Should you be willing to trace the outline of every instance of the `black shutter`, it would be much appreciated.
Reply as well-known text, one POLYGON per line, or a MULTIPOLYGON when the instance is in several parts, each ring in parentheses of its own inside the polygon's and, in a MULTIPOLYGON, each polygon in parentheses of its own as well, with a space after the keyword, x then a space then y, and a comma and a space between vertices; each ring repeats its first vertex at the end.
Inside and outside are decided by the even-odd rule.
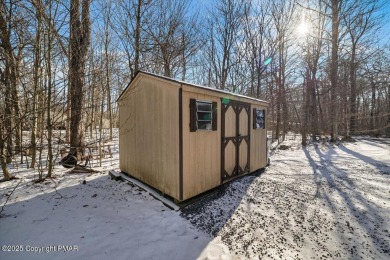
POLYGON ((197 130, 196 119, 196 99, 190 99, 190 132, 195 132, 197 130))
POLYGON ((257 119, 256 114, 256 108, 253 108, 253 129, 254 129, 258 128, 256 126, 257 119))
POLYGON ((263 113, 264 118, 263 129, 267 128, 265 127, 266 123, 266 111, 264 108, 263 113))
POLYGON ((217 106, 217 102, 212 102, 212 130, 215 131, 217 130, 217 113, 218 115, 217 106))

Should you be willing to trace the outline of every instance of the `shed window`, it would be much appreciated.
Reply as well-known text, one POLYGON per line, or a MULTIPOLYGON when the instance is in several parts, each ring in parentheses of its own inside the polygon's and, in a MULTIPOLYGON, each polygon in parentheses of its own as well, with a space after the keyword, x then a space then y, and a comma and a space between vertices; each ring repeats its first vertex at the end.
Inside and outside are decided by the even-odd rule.
POLYGON ((253 111, 253 129, 265 129, 265 110, 259 110, 254 108, 253 111))
POLYGON ((217 106, 217 102, 199 101, 194 99, 190 99, 190 131, 193 132, 197 130, 217 130, 216 124, 217 116, 216 112, 217 106))
POLYGON ((197 108, 197 129, 200 130, 212 130, 212 104, 208 102, 202 102, 198 101, 196 102, 197 108))

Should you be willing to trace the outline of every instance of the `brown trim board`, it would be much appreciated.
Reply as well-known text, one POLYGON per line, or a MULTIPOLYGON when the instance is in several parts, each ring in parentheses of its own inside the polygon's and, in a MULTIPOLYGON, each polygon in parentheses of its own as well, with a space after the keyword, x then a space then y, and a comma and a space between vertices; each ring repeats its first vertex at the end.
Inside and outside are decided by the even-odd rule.
POLYGON ((226 109, 222 102, 223 102, 223 98, 221 98, 220 108, 221 122, 221 149, 220 153, 221 159, 220 158, 221 164, 221 168, 220 170, 221 174, 220 178, 220 182, 221 186, 223 184, 224 176, 227 174, 225 170, 225 157, 223 153, 225 153, 225 139, 224 141, 225 134, 225 115, 226 109))
POLYGON ((179 200, 182 201, 183 199, 183 106, 182 101, 183 103, 182 93, 182 89, 180 86, 179 91, 179 200))
POLYGON ((221 183, 225 182, 236 177, 246 174, 250 172, 250 161, 251 127, 250 129, 251 121, 251 104, 246 102, 231 100, 226 104, 223 103, 225 99, 221 98, 221 159, 221 183), (232 173, 227 173, 225 169, 225 149, 227 145, 231 140, 235 147, 235 167, 232 173), (225 130, 226 112, 231 106, 234 111, 235 115, 235 135, 227 137, 225 135, 225 130), (247 145, 247 158, 246 163, 243 169, 241 168, 240 163, 240 146, 243 141, 245 141, 247 145), (245 110, 247 118, 248 118, 247 133, 240 133, 240 116, 242 110, 245 110))

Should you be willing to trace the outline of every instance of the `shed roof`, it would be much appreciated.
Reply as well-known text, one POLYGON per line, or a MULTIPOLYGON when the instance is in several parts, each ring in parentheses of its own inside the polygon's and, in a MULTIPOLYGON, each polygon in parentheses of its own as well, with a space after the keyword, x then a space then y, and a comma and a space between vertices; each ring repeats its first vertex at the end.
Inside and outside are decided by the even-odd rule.
POLYGON ((150 76, 161 79, 180 84, 184 84, 193 87, 219 93, 223 94, 227 94, 252 100, 260 102, 269 103, 268 101, 263 100, 239 94, 234 93, 227 91, 209 87, 204 86, 191 83, 175 79, 160 75, 148 72, 142 71, 138 71, 127 86, 122 92, 118 98, 117 101, 119 101, 122 96, 127 90, 131 84, 138 76, 138 75, 142 74, 150 76))

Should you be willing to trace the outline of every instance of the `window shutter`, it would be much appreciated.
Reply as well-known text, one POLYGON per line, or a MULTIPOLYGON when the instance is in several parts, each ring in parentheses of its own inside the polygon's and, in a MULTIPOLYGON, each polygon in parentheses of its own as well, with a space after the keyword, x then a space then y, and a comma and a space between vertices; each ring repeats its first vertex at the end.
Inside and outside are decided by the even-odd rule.
POLYGON ((190 99, 190 132, 195 132, 197 130, 196 119, 196 99, 190 99))
POLYGON ((217 106, 217 102, 212 102, 212 130, 215 131, 217 130, 217 113, 218 115, 217 106))
POLYGON ((263 129, 267 128, 265 127, 266 125, 266 111, 264 108, 263 113, 264 118, 263 129))
POLYGON ((256 108, 253 108, 253 129, 256 129, 256 124, 257 120, 256 113, 256 108))

